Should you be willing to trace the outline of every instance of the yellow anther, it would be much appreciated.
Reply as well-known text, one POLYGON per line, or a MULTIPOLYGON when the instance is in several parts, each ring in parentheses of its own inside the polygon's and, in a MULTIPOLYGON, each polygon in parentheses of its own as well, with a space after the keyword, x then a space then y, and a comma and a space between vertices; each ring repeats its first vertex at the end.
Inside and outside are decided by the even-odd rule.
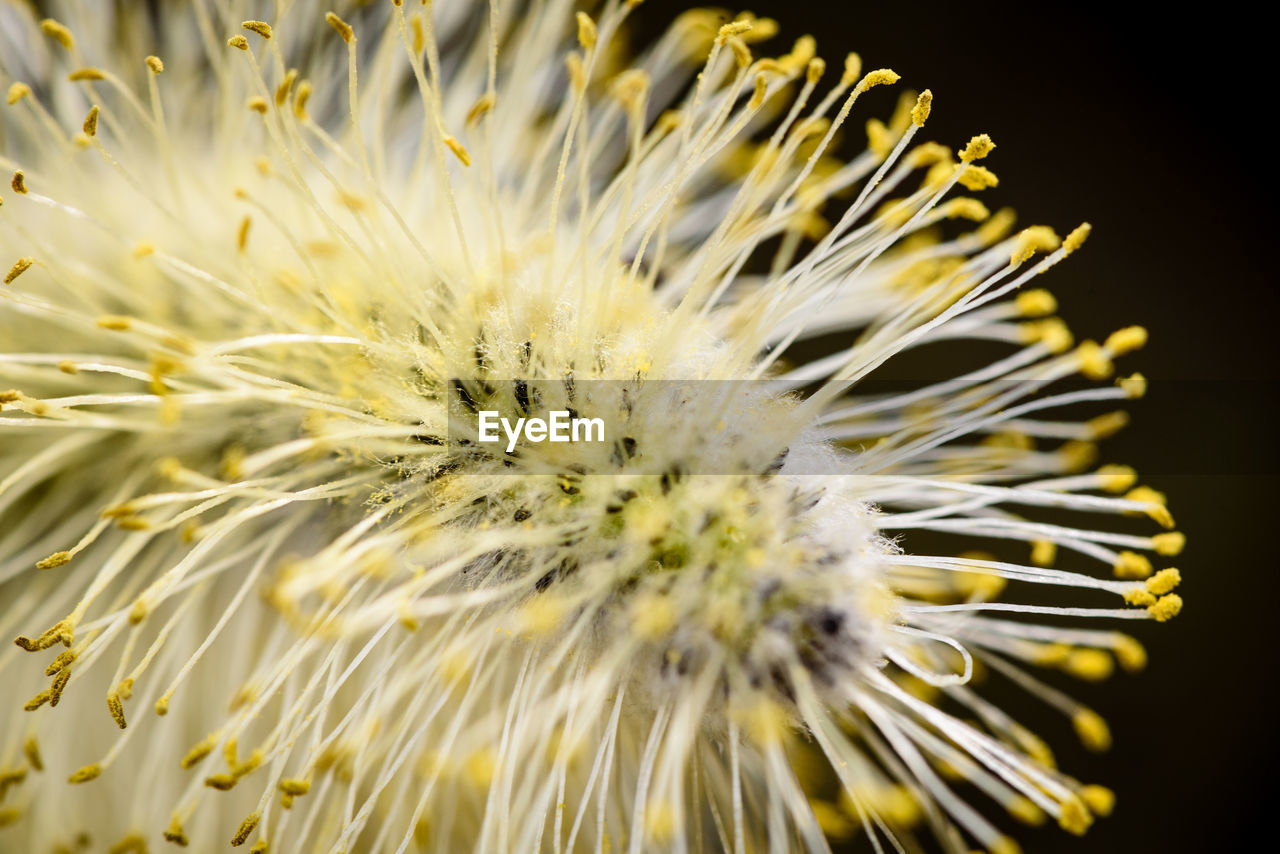
POLYGON ((1097 474, 1100 480, 1100 485, 1103 490, 1114 493, 1120 493, 1132 488, 1137 480, 1137 473, 1132 467, 1123 465, 1105 465, 1098 469, 1097 474))
POLYGON ((1095 463, 1098 453, 1097 445, 1093 442, 1075 440, 1064 443, 1058 450, 1058 454, 1062 457, 1064 466, 1069 471, 1073 472, 1086 470, 1095 463))
POLYGON ((301 120, 305 120, 307 116, 306 106, 313 91, 312 84, 307 79, 298 84, 296 97, 294 104, 294 112, 296 117, 301 120))
POLYGON ((229 791, 233 789, 238 782, 238 778, 231 774, 223 773, 208 776, 204 781, 204 785, 217 791, 229 791))
POLYGON ((1092 784, 1081 787, 1078 794, 1081 799, 1096 816, 1106 817, 1111 814, 1115 806, 1116 796, 1112 790, 1101 785, 1092 784))
POLYGON ((163 837, 166 841, 174 844, 180 847, 188 847, 189 841, 178 816, 174 814, 168 827, 163 833, 163 837))
POLYGON ((11 106, 16 104, 23 98, 33 94, 30 86, 22 82, 15 82, 10 85, 7 94, 7 103, 11 106))
POLYGON ((960 185, 969 190, 975 192, 998 186, 999 182, 998 176, 994 172, 983 166, 971 164, 965 164, 960 167, 961 171, 957 180, 960 185))
POLYGON ((814 799, 809 801, 809 805, 818 824, 824 835, 829 839, 847 839, 853 834, 857 826, 836 806, 828 802, 814 799))
POLYGON ((1116 385, 1120 387, 1128 399, 1137 399, 1145 396, 1148 386, 1147 380, 1143 374, 1139 373, 1135 373, 1127 377, 1121 377, 1116 380, 1116 385))
POLYGON ((954 219, 959 218, 977 222, 985 220, 990 214, 986 206, 976 199, 964 197, 958 197, 949 200, 938 208, 939 213, 945 217, 954 219))
POLYGON ((117 692, 122 700, 128 700, 132 698, 134 683, 134 678, 124 678, 119 684, 117 688, 117 692))
POLYGON ((1055 642, 1043 644, 1036 651, 1032 661, 1037 665, 1044 667, 1057 667, 1064 664, 1073 651, 1071 647, 1064 643, 1055 642))
POLYGON ((41 21, 41 29, 47 35, 55 39, 64 49, 71 50, 74 46, 75 42, 72 33, 67 27, 52 18, 47 18, 41 21))
POLYGON ((46 669, 45 676, 53 676, 70 666, 78 658, 78 652, 73 649, 62 652, 46 669))
POLYGON ((242 822, 230 843, 232 847, 238 847, 243 845, 254 831, 258 825, 261 819, 261 813, 256 811, 251 814, 242 822))
POLYGON ((123 730, 127 728, 127 722, 125 717, 122 703, 119 695, 115 692, 110 692, 107 697, 107 703, 109 712, 119 728, 123 730))
POLYGON ((209 755, 217 745, 217 734, 211 734, 192 748, 184 757, 180 762, 180 767, 184 769, 189 769, 193 767, 209 755))
POLYGON ((1115 355, 1120 355, 1140 349, 1148 342, 1148 332, 1144 327, 1135 325, 1121 329, 1111 334, 1105 341, 1105 347, 1115 355))
POLYGON ((251 217, 247 216, 243 217, 237 232, 237 249, 242 253, 246 250, 252 223, 251 217))
POLYGON ((1069 233, 1063 241, 1063 248, 1066 255, 1073 253, 1083 245, 1091 232, 1092 226, 1086 222, 1078 226, 1069 233))
POLYGON ((18 259, 10 269, 3 279, 5 286, 10 284, 31 267, 34 263, 34 259, 27 257, 23 257, 18 259))
POLYGON ((1082 800, 1078 797, 1072 796, 1062 802, 1059 818, 1059 825, 1068 832, 1078 836, 1085 834, 1093 821, 1093 816, 1082 800))
POLYGON ((1094 439, 1102 439, 1115 434, 1129 424, 1129 416, 1127 412, 1121 410, 1103 414, 1092 418, 1086 422, 1086 426, 1094 439))
POLYGON ((0 404, 19 402, 23 399, 24 395, 19 391, 14 389, 0 391, 0 404))
POLYGON ((958 157, 962 162, 967 163, 982 159, 989 155, 996 147, 989 134, 980 134, 972 137, 963 150, 958 152, 958 157))
POLYGON ((752 21, 740 20, 725 24, 719 28, 717 35, 717 41, 721 44, 726 43, 731 37, 740 36, 748 32, 752 29, 753 25, 752 21))
POLYGON ((766 75, 762 73, 758 73, 754 78, 753 89, 753 94, 748 105, 750 109, 759 109, 764 103, 767 95, 768 83, 766 75))
POLYGON ((1095 341, 1087 340, 1080 344, 1076 351, 1076 355, 1081 373, 1087 378, 1097 380, 1107 379, 1115 369, 1104 348, 1095 341))
POLYGON ((1160 597, 1155 604, 1148 606, 1147 610, 1156 621, 1164 622, 1178 615, 1182 609, 1183 601, 1179 595, 1171 593, 1160 597))
POLYGON ((337 31, 339 36, 342 36, 342 40, 348 44, 356 40, 356 31, 344 20, 331 12, 325 14, 324 20, 337 31))
POLYGON ((1014 248, 1011 253, 1010 263, 1016 266, 1028 260, 1038 252, 1050 252, 1058 248, 1061 242, 1059 238, 1053 230, 1046 226, 1031 226, 1021 231, 1016 239, 1014 248))
POLYGON ((277 106, 282 107, 287 101, 292 88, 298 77, 298 69, 291 68, 277 87, 274 94, 274 98, 277 106))
POLYGON ((1007 811, 1015 819, 1030 826, 1038 826, 1044 823, 1047 815, 1030 799, 1020 795, 1014 795, 1005 805, 1007 811))
MULTIPOLYGON (((863 73, 863 58, 857 54, 847 54, 845 57, 845 70, 840 75, 840 83, 841 87, 854 85, 854 81, 863 73)), ((800 42, 795 42, 798 47, 800 42)))
POLYGON ((279 787, 282 792, 293 797, 303 796, 309 793, 311 786, 310 780, 295 778, 284 778, 279 782, 279 787))
POLYGON ((462 143, 452 136, 446 136, 443 141, 450 150, 464 166, 470 166, 471 160, 469 153, 462 143))
POLYGON ((1002 240, 1012 229, 1016 221, 1016 213, 1010 208, 1001 208, 990 219, 975 231, 976 236, 984 246, 990 246, 1002 240))
POLYGON ((1072 717, 1072 725, 1083 746, 1094 752, 1104 752, 1110 748, 1112 741, 1109 728, 1104 719, 1094 711, 1086 708, 1079 708, 1072 717))
POLYGON ((146 241, 142 241, 135 245, 131 252, 132 257, 139 260, 155 253, 156 247, 151 243, 146 241))
POLYGON ((83 123, 82 128, 85 135, 91 138, 96 136, 99 116, 100 111, 98 105, 92 106, 83 123))
POLYGON ((1179 570, 1175 568, 1168 568, 1160 570, 1146 581, 1146 589, 1157 596, 1162 596, 1169 593, 1181 583, 1181 575, 1179 570))
POLYGON ((738 37, 734 37, 729 39, 727 43, 734 54, 736 62, 740 68, 747 68, 751 63, 753 58, 750 49, 744 40, 738 37))
POLYGON ((917 127, 922 127, 925 123, 930 115, 933 97, 931 90, 926 89, 917 96, 916 103, 911 112, 911 121, 917 127))
POLYGON ((23 751, 29 765, 36 771, 42 771, 44 766, 37 739, 35 735, 30 735, 24 742, 23 747, 23 751))
POLYGON ((999 836, 989 843, 989 850, 990 854, 1022 854, 1022 850, 1015 840, 1007 836, 999 836))
POLYGON ((598 36, 598 31, 595 22, 585 12, 579 11, 576 16, 578 42, 584 49, 589 50, 595 46, 598 36))
POLYGON ((164 71, 164 63, 159 57, 152 55, 146 57, 145 62, 148 69, 154 74, 159 75, 164 71))
POLYGON ((98 762, 85 766, 77 770, 68 779, 68 783, 77 784, 88 782, 97 778, 102 773, 102 768, 98 762))
POLYGON ((1113 565, 1113 571, 1117 577, 1125 579, 1145 579, 1151 575, 1153 568, 1149 559, 1138 553, 1128 550, 1119 552, 1113 565))
POLYGON ((1145 649, 1139 641, 1128 635, 1119 634, 1114 637, 1113 649, 1116 659, 1125 670, 1132 673, 1142 670, 1147 664, 1147 654, 1145 649))
POLYGON ((859 82, 857 87, 859 91, 865 91, 880 85, 890 85, 895 83, 900 79, 900 75, 888 68, 881 68, 867 73, 859 82))
POLYGON ((91 81, 105 80, 105 76, 104 72, 96 68, 88 67, 71 72, 68 76, 68 80, 72 82, 91 81))
POLYGON ((581 92, 585 90, 587 81, 581 55, 576 52, 571 52, 566 55, 565 60, 566 69, 568 73, 571 87, 576 92, 581 92))
POLYGON ((265 98, 258 96, 253 96, 247 100, 246 106, 249 110, 257 112, 264 115, 268 112, 269 106, 265 98))
POLYGON ((271 39, 273 34, 271 26, 264 22, 255 20, 243 21, 241 27, 248 31, 253 32, 265 39, 271 39))
POLYGON ((250 849, 249 854, 267 854, 270 845, 266 839, 259 839, 250 849))
POLYGON ((1136 586, 1128 590, 1123 595, 1124 601, 1128 604, 1133 606, 1146 608, 1156 603, 1156 597, 1143 587, 1136 586))
POLYGON ((248 40, 242 35, 237 34, 237 35, 230 37, 227 42, 228 46, 241 50, 249 50, 249 45, 248 40))
POLYGON ((816 84, 826 72, 826 61, 820 57, 813 57, 808 63, 806 70, 806 81, 816 84))
POLYGON ((491 93, 487 93, 478 99, 469 111, 466 120, 467 125, 474 125, 478 122, 493 109, 496 104, 496 96, 491 93))
POLYGON ((1174 520, 1167 508, 1165 495, 1149 487, 1140 486, 1128 492, 1124 497, 1128 500, 1145 503, 1151 505, 1143 511, 1151 518, 1163 527, 1170 529, 1174 527, 1174 520))
POLYGON ((1063 669, 1075 677, 1091 681, 1098 681, 1103 680, 1111 676, 1114 670, 1114 660, 1106 651, 1098 649, 1085 648, 1073 650, 1063 664, 1063 669))
POLYGON ((28 190, 25 183, 25 173, 21 170, 16 170, 11 180, 11 187, 15 193, 22 194, 26 194, 28 190))
POLYGON ((1180 532, 1168 532, 1155 535, 1151 537, 1153 549, 1160 555, 1169 556, 1175 556, 1181 553, 1185 547, 1186 541, 1185 535, 1180 532))
POLYGON ((1015 300, 1015 307, 1020 315, 1028 317, 1039 317, 1049 315, 1057 310, 1057 301, 1049 291, 1044 289, 1034 289, 1019 293, 1015 300))
POLYGON ((1044 567, 1052 566, 1055 560, 1057 552, 1057 547, 1054 542, 1047 540, 1032 541, 1031 556, 1031 561, 1034 565, 1044 567))

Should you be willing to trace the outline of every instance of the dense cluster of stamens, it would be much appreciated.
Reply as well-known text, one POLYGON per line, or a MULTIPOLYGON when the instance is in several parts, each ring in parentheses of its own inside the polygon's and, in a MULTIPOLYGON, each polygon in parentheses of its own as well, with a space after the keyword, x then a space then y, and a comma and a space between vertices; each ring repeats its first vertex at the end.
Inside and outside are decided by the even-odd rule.
POLYGON ((1087 224, 1062 237, 954 192, 995 187, 986 134, 956 150, 916 139, 934 104, 930 91, 906 93, 889 119, 867 121, 868 149, 845 162, 832 151, 862 93, 899 82, 888 68, 864 72, 855 53, 832 73, 807 35, 780 57, 756 57, 774 21, 692 10, 637 56, 620 45, 637 0, 607 0, 592 18, 567 0, 268 4, 213 0, 158 5, 67 0, 37 14, 20 1, 0 5, 0 167, 12 176, 0 199, 0 375, 0 631, 18 639, 0 655, 0 848, 33 852, 247 846, 254 852, 819 851, 860 830, 880 852, 927 831, 950 850, 1017 850, 990 810, 955 795, 954 779, 1026 823, 1051 818, 1075 834, 1112 809, 1112 793, 1059 772, 1043 739, 974 690, 983 678, 1008 680, 1069 718, 1087 748, 1107 749, 1103 718, 1028 671, 1049 666, 1091 681, 1145 663, 1140 642, 1115 630, 1058 625, 1078 617, 1165 621, 1179 612, 1178 571, 1151 563, 1183 548, 1163 499, 1124 466, 1094 467, 1095 441, 1124 425, 1123 412, 1052 421, 1049 410, 1137 398, 1146 387, 1140 374, 1110 383, 1114 360, 1145 343, 1140 326, 1076 345, 1047 291, 1022 288, 1084 244, 1087 224), (537 382, 574 405, 626 410, 623 433, 588 451, 461 448, 450 431, 452 411, 527 411, 537 382), (869 377, 896 353, 991 341, 1009 352, 985 367, 918 388, 871 393, 869 377), (1022 547, 950 556, 915 553, 919 533, 1022 547), (1130 534, 1078 520, 1074 513, 1142 517, 1130 534), (801 357, 835 333, 844 337, 829 356, 801 357), (1055 605, 1051 588, 1073 588, 1072 605, 1055 605))

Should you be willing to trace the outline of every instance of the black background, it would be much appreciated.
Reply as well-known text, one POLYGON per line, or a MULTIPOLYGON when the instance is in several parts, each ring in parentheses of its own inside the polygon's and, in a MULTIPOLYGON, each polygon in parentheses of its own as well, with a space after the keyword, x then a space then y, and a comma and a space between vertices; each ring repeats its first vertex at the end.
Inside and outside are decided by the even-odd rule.
MULTIPOLYGON (((1116 747, 1101 757, 1071 749, 1069 727, 1043 726, 1068 773, 1115 788, 1118 810, 1080 841, 1052 827, 1029 831, 1002 819, 1028 852, 1200 852, 1274 850, 1277 742, 1277 560, 1273 500, 1280 471, 1275 447, 1277 382, 1273 192, 1280 161, 1271 129, 1274 91, 1265 24, 1229 4, 1121 9, 1113 5, 982 3, 851 3, 756 0, 748 9, 780 20, 783 33, 756 53, 783 54, 797 35, 815 34, 821 55, 837 70, 850 49, 861 53, 865 69, 888 66, 903 75, 902 86, 932 89, 936 102, 924 135, 958 148, 975 132, 990 132, 999 147, 987 162, 1002 181, 982 198, 991 207, 1013 205, 1022 224, 1045 223, 1064 233, 1085 219, 1095 226, 1087 247, 1045 278, 1077 337, 1100 337, 1129 322, 1147 325, 1152 343, 1121 365, 1151 378, 1151 393, 1131 408, 1135 424, 1104 445, 1104 460, 1133 464, 1149 484, 1165 492, 1190 545, 1180 558, 1185 612, 1171 624, 1139 624, 1134 633, 1147 644, 1152 664, 1137 677, 1121 673, 1104 683, 1066 685, 1111 721, 1116 747)), ((636 12, 637 40, 656 35, 687 2, 649 0, 636 12)), ((862 146, 861 122, 892 110, 893 92, 874 101, 872 91, 856 110, 845 144, 846 154, 862 146)), ((1034 724, 1050 714, 1030 705, 1012 710, 1034 724)))

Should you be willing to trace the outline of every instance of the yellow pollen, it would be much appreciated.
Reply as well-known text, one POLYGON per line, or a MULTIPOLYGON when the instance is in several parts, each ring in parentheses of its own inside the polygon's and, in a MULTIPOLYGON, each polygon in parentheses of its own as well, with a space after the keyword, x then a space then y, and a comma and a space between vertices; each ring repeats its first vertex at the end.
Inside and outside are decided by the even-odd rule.
POLYGON ((1078 226, 1069 233, 1063 241, 1063 248, 1066 255, 1073 253, 1083 245, 1091 232, 1092 226, 1086 222, 1078 226))
POLYGON ((1147 654, 1145 649, 1139 641, 1130 636, 1122 634, 1115 637, 1113 650, 1116 658, 1125 670, 1132 673, 1142 670, 1147 664, 1147 654))
POLYGON ((1055 232, 1046 226, 1031 226, 1020 232, 1016 240, 1014 248, 1011 254, 1011 264, 1016 266, 1028 260, 1038 252, 1049 252, 1058 248, 1061 242, 1055 232))
POLYGON ((1054 542, 1046 540, 1041 540, 1032 542, 1031 557, 1031 561, 1034 565, 1044 567, 1052 566, 1056 557, 1057 547, 1054 542))
POLYGON ((251 110, 265 115, 268 111, 268 104, 265 98, 258 96, 253 96, 247 102, 247 108, 251 110))
POLYGON ((345 43, 351 44, 355 39, 354 29, 333 12, 328 12, 325 17, 326 22, 338 33, 345 43))
POLYGON ((48 18, 41 21, 41 29, 47 35, 55 39, 64 49, 71 50, 74 46, 74 38, 71 32, 66 26, 51 18, 48 18))
POLYGON ((1114 369, 1111 361, 1103 347, 1095 341, 1087 340, 1080 344, 1076 351, 1076 355, 1081 373, 1087 378, 1095 380, 1102 380, 1108 378, 1114 369))
POLYGON ((958 183, 968 190, 976 192, 998 186, 999 180, 995 173, 983 166, 970 164, 965 164, 960 167, 962 171, 958 179, 958 183))
POLYGON ((470 109, 466 118, 466 124, 470 126, 477 123, 495 107, 496 103, 496 96, 491 93, 487 93, 480 97, 470 109))
POLYGON ((1152 547, 1159 554, 1165 556, 1175 556, 1181 553, 1185 547, 1186 541, 1185 535, 1180 532, 1167 532, 1152 536, 1152 547))
POLYGON ((1081 799, 1096 816, 1105 817, 1111 814, 1115 806, 1116 796, 1112 790, 1100 785, 1090 784, 1082 787, 1078 794, 1081 799))
POLYGON ((163 62, 159 57, 152 55, 146 57, 145 64, 152 73, 158 75, 164 71, 164 66, 163 62))
POLYGON ((1126 603, 1133 606, 1146 608, 1156 603, 1156 597, 1143 587, 1134 587, 1125 592, 1123 596, 1126 603))
POLYGON ((1081 708, 1075 712, 1072 718, 1072 724, 1082 744, 1088 749, 1095 752, 1104 752, 1110 748, 1112 742, 1109 728, 1103 718, 1095 712, 1086 708, 1081 708))
POLYGON ((1063 665, 1064 670, 1075 677, 1091 681, 1101 681, 1112 675, 1114 668, 1114 662, 1111 656, 1103 650, 1086 648, 1073 650, 1063 665))
POLYGON ((1153 568, 1149 559, 1142 555, 1128 550, 1119 552, 1113 565, 1114 572, 1117 577, 1125 579, 1144 579, 1151 575, 1153 568))
POLYGON ((1015 300, 1015 307, 1020 315, 1028 317, 1039 317, 1049 315, 1057 310, 1057 301, 1049 291, 1044 289, 1035 289, 1019 293, 1015 300))
POLYGON ((1149 487, 1139 486, 1124 495, 1127 500, 1144 503, 1152 505, 1143 511, 1164 528, 1170 529, 1174 527, 1174 521, 1172 516, 1165 505, 1167 500, 1163 494, 1149 487))
POLYGON ((464 166, 471 166, 471 158, 469 153, 462 143, 452 136, 445 136, 444 141, 450 150, 464 166))
POLYGON ((1061 812, 1059 818, 1059 824, 1065 830, 1075 835, 1084 835, 1092 823, 1093 816, 1080 798, 1073 796, 1064 801, 1061 806, 1061 812))
POLYGON ((923 127, 929 116, 933 99, 932 90, 925 89, 918 97, 915 105, 911 112, 911 121, 917 127, 923 127))
POLYGON ((230 842, 232 847, 238 847, 243 845, 256 828, 261 819, 261 812, 254 812, 244 819, 230 842))
POLYGON ((312 84, 307 80, 303 80, 298 86, 295 101, 294 111, 297 118, 304 120, 307 118, 306 105, 313 91, 312 84))
POLYGON ((288 71, 282 81, 277 87, 274 94, 274 98, 277 106, 282 107, 287 101, 292 88, 298 77, 298 70, 291 67, 288 71))
POLYGON ((242 35, 237 34, 228 39, 227 44, 231 47, 241 50, 248 50, 249 46, 247 39, 242 35))
POLYGON ((1147 380, 1143 374, 1139 373, 1135 373, 1127 377, 1121 377, 1116 380, 1116 385, 1120 387, 1128 399, 1137 399, 1145 396, 1147 390, 1148 384, 1147 380))
POLYGON ((86 136, 91 138, 96 136, 99 113, 100 111, 98 106, 94 104, 91 108, 83 123, 82 129, 86 136))
POLYGON ((1115 355, 1120 355, 1140 349, 1148 342, 1148 332, 1143 326, 1130 326, 1112 333, 1106 340, 1104 346, 1115 355))
POLYGON ((9 285, 33 265, 34 259, 28 257, 24 257, 18 259, 3 279, 4 285, 9 285))
POLYGON ((806 68, 806 81, 816 84, 826 72, 826 61, 820 57, 814 57, 809 62, 806 68))
POLYGON ((962 162, 967 163, 982 159, 989 155, 996 147, 989 134, 980 134, 972 137, 963 150, 958 152, 958 157, 962 162))
POLYGON ((107 698, 107 703, 109 711, 113 719, 121 730, 127 729, 127 722, 124 714, 123 707, 120 697, 116 692, 111 692, 107 698))
POLYGON ((864 76, 858 84, 858 91, 865 91, 880 85, 890 85, 895 83, 900 79, 900 75, 888 68, 882 68, 870 72, 864 76))
POLYGON ((33 770, 41 771, 45 768, 43 762, 40 752, 38 742, 35 736, 31 735, 25 741, 23 747, 24 754, 29 764, 33 770))
POLYGON ((11 106, 16 104, 23 98, 31 95, 32 91, 29 85, 22 82, 13 82, 9 88, 7 94, 7 103, 11 106))
POLYGON ((11 180, 11 187, 15 193, 22 194, 26 194, 28 190, 25 183, 25 173, 21 170, 16 170, 11 180))
POLYGON ((1158 572, 1146 581, 1146 588, 1152 593, 1159 596, 1169 593, 1181 583, 1181 576, 1179 570, 1175 568, 1166 568, 1158 572))
POLYGON ((1183 600, 1178 594, 1170 594, 1159 597, 1156 603, 1147 607, 1148 612, 1157 622, 1165 622, 1179 614, 1182 608, 1183 600))
POLYGON ((91 81, 105 80, 105 74, 100 69, 89 67, 76 70, 69 74, 67 79, 72 82, 91 81))
POLYGON ((264 39, 272 39, 272 29, 270 25, 262 21, 250 20, 242 22, 241 27, 248 31, 256 33, 264 39))
POLYGON ((97 763, 93 763, 85 766, 77 770, 68 778, 68 783, 77 784, 88 782, 97 778, 102 773, 102 767, 97 763))
POLYGON ((589 50, 595 46, 598 35, 597 26, 590 16, 584 12, 578 11, 576 17, 578 42, 584 49, 589 50))

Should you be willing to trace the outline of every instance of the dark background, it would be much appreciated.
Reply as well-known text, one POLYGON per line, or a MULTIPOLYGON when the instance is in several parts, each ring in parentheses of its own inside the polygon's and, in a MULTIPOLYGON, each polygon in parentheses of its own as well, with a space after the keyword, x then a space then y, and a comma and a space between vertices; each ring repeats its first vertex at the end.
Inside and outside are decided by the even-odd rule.
MULTIPOLYGON (((999 147, 987 162, 1002 182, 981 197, 992 208, 1013 205, 1022 225, 1045 222, 1064 234, 1083 219, 1095 225, 1088 246, 1045 278, 1077 337, 1100 337, 1128 323, 1143 323, 1153 335, 1148 348, 1123 360, 1122 371, 1140 370, 1152 380, 1149 397, 1131 407, 1135 425, 1104 444, 1104 460, 1134 464, 1145 482, 1165 492, 1190 545, 1176 562, 1183 572, 1184 613, 1168 625, 1138 624, 1134 631, 1151 653, 1150 667, 1136 677, 1120 672, 1108 682, 1064 685, 1111 721, 1116 747, 1099 757, 1072 748, 1069 727, 1042 726, 1067 773, 1115 788, 1118 810, 1080 841, 1052 827, 1033 832, 1000 818, 1028 852, 1224 852, 1274 850, 1277 755, 1277 667, 1276 524, 1272 513, 1280 469, 1275 448, 1279 328, 1274 310, 1276 221, 1269 206, 1280 164, 1272 130, 1274 76, 1262 24, 1230 4, 1128 10, 1088 4, 755 1, 745 8, 783 24, 779 38, 756 49, 758 56, 785 53, 794 37, 812 32, 835 75, 847 50, 861 53, 865 70, 888 65, 903 76, 900 86, 933 89, 934 110, 923 135, 958 148, 975 132, 990 132, 999 147)), ((656 35, 688 2, 647 0, 634 15, 641 37, 656 35)), ((873 100, 874 91, 856 108, 844 148, 848 154, 863 146, 862 122, 891 111, 896 92, 873 100)), ((1012 710, 1034 725, 1053 717, 1030 702, 1012 710)))

